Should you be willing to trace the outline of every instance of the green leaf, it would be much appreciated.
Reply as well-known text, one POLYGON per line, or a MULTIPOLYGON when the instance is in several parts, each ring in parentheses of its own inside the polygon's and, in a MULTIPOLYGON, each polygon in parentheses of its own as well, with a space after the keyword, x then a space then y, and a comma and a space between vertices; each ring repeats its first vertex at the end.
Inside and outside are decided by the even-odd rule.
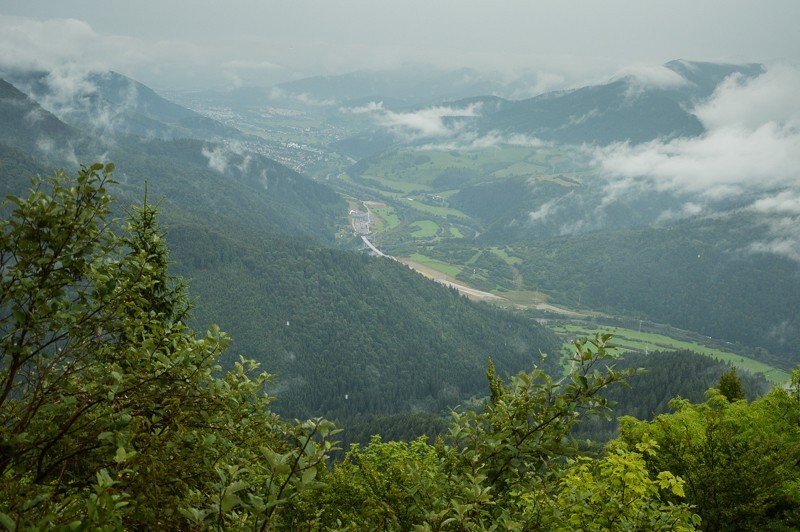
POLYGON ((239 496, 233 493, 226 493, 223 497, 221 503, 221 507, 223 514, 229 511, 237 505, 241 504, 241 500, 239 496))
POLYGON ((119 464, 123 463, 124 461, 128 459, 128 453, 125 452, 125 448, 121 446, 117 448, 117 452, 114 456, 114 461, 119 464))
POLYGON ((6 513, 0 512, 0 522, 4 527, 10 531, 16 530, 16 525, 15 521, 10 518, 6 513))

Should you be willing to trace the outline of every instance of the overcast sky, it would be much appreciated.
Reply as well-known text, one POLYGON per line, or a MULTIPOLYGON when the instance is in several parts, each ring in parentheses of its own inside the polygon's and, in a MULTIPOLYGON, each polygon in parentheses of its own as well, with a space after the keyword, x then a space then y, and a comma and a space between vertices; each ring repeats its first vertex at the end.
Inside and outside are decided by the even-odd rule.
POLYGON ((37 65, 46 67, 71 61, 120 71, 157 88, 184 88, 233 85, 266 85, 311 74, 339 73, 364 68, 386 68, 409 62, 457 67, 466 66, 509 73, 532 69, 556 86, 607 76, 628 65, 656 65, 675 59, 800 64, 800 39, 796 28, 800 17, 800 2, 789 0, 515 0, 502 1, 446 0, 287 0, 270 2, 239 0, 140 0, 127 2, 107 0, 0 0, 0 63, 7 65, 37 65))

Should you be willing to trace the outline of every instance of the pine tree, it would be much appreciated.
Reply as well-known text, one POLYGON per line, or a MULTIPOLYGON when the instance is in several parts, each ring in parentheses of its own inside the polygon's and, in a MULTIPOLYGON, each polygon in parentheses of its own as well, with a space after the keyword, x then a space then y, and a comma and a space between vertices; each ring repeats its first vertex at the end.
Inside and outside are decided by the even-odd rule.
POLYGON ((723 373, 720 377, 717 388, 729 402, 745 399, 746 397, 741 380, 737 375, 735 366, 723 373))

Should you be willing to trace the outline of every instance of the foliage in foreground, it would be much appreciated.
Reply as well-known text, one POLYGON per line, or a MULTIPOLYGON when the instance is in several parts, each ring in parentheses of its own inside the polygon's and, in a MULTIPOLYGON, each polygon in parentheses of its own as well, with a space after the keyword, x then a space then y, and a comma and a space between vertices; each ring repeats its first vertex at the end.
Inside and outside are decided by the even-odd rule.
POLYGON ((571 427, 584 415, 608 411, 599 391, 625 377, 607 365, 612 359, 607 335, 576 344, 571 376, 556 382, 540 369, 511 377, 506 385, 489 370, 491 396, 483 412, 456 413, 446 442, 374 443, 365 448, 354 447, 346 460, 330 469, 325 465, 335 430, 327 421, 285 422, 273 413, 263 388, 270 377, 242 359, 233 370, 222 374, 216 362, 228 339, 216 329, 199 339, 184 323, 189 310, 185 285, 167 273, 167 250, 150 204, 135 208, 119 232, 107 219, 111 198, 105 190, 114 167, 100 164, 82 169, 74 181, 59 174, 46 187, 38 183, 26 199, 10 198, 11 215, 0 224, 0 349, 0 523, 8 529, 49 528, 235 529, 314 528, 450 529, 485 528, 573 530, 577 528, 692 530, 699 520, 681 500, 685 483, 669 471, 649 472, 646 458, 657 454, 657 446, 645 437, 630 445, 616 444, 600 459, 583 458, 568 442, 571 427))
POLYGON ((110 529, 136 527, 167 529, 186 527, 189 523, 223 526, 235 515, 246 510, 253 526, 264 526, 280 518, 281 509, 323 469, 332 426, 326 422, 285 423, 269 410, 270 398, 261 393, 270 375, 255 372, 255 364, 244 361, 222 376, 215 362, 228 339, 216 329, 199 339, 183 323, 189 309, 185 286, 167 274, 167 251, 150 205, 135 209, 121 232, 115 232, 107 219, 112 199, 105 191, 113 167, 98 164, 81 170, 76 180, 68 181, 59 173, 50 183, 51 193, 38 183, 26 199, 10 198, 12 215, 2 222, 0 237, 0 350, 0 523, 8 529, 57 527, 110 529))
POLYGON ((455 413, 449 436, 431 445, 423 438, 410 442, 383 442, 376 436, 367 447, 353 446, 345 459, 322 477, 328 487, 313 504, 324 527, 344 529, 457 530, 476 529, 527 530, 693 530, 700 520, 686 504, 667 502, 668 496, 680 499, 683 495, 683 480, 666 471, 650 476, 644 456, 657 453, 657 443, 645 440, 630 447, 616 442, 600 460, 583 456, 569 444, 569 431, 581 416, 603 412, 608 407, 597 392, 624 377, 604 364, 612 358, 607 334, 590 341, 577 341, 572 376, 558 383, 539 370, 512 376, 506 385, 489 370, 491 397, 482 412, 455 413))
POLYGON ((651 423, 628 417, 621 418, 620 441, 626 445, 634 445, 641 441, 656 441, 660 448, 657 454, 645 458, 650 474, 667 469, 685 481, 686 499, 669 496, 672 501, 690 501, 702 519, 704 531, 738 530, 797 530, 800 526, 800 397, 800 372, 795 369, 791 390, 776 388, 766 395, 750 403, 743 399, 730 399, 724 392, 732 388, 729 375, 719 388, 709 390, 707 402, 695 404, 678 398, 672 402, 674 413, 657 416, 651 423))

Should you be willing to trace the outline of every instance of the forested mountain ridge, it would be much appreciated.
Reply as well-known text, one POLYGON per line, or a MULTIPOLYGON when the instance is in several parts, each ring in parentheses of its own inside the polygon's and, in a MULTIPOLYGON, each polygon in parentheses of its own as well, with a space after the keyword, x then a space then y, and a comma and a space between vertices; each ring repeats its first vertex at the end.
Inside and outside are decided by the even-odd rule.
POLYGON ((164 140, 180 138, 193 138, 205 140, 241 139, 245 137, 240 131, 167 100, 145 85, 113 71, 97 72, 24 71, 12 70, 0 74, 49 111, 65 121, 102 135, 133 135, 164 140))
MULTIPOLYGON (((733 64, 709 63, 675 60, 662 65, 658 79, 650 79, 647 74, 621 72, 610 80, 579 87, 546 92, 532 97, 514 99, 497 96, 497 91, 439 102, 400 109, 409 116, 431 112, 441 113, 441 131, 432 135, 423 130, 410 132, 400 128, 393 142, 370 147, 369 139, 376 137, 376 130, 346 140, 346 145, 355 153, 377 155, 379 146, 384 153, 402 146, 425 146, 438 136, 470 136, 480 138, 510 138, 515 135, 543 142, 577 145, 585 144, 599 146, 620 142, 639 144, 657 139, 672 139, 682 137, 696 137, 707 131, 693 111, 695 106, 708 99, 726 78, 737 76, 741 79, 753 79, 764 72, 764 66, 759 64, 733 64)), ((370 102, 382 109, 382 98, 377 94, 370 102)), ((357 104, 365 107, 368 102, 364 101, 357 104)))
POLYGON ((623 75, 608 82, 572 89, 547 93, 529 99, 511 100, 492 98, 477 98, 454 102, 452 106, 458 108, 481 103, 479 116, 474 122, 479 133, 524 134, 546 141, 570 144, 584 143, 602 145, 618 142, 642 143, 659 138, 692 137, 703 133, 705 128, 691 110, 694 105, 709 97, 725 78, 732 75, 754 77, 763 72, 763 66, 758 64, 736 65, 682 61, 671 61, 663 67, 675 73, 674 77, 662 85, 641 80, 634 75, 623 75))
POLYGON ((274 408, 291 416, 323 415, 330 418, 346 418, 361 413, 385 414, 420 410, 442 412, 483 390, 487 359, 494 360, 499 374, 515 373, 539 362, 541 354, 547 354, 543 368, 559 373, 560 344, 554 335, 528 318, 467 300, 454 290, 424 278, 398 262, 326 248, 310 240, 240 231, 234 236, 196 225, 174 224, 166 231, 176 270, 191 281, 191 292, 200 296, 195 323, 216 322, 234 337, 229 361, 241 354, 259 361, 277 375, 274 393, 280 398, 274 408))
POLYGON ((769 239, 768 226, 752 213, 740 212, 722 216, 684 220, 665 227, 631 229, 603 233, 603 239, 594 234, 527 243, 514 248, 526 259, 518 268, 524 277, 535 281, 540 289, 561 294, 574 304, 580 303, 593 308, 635 316, 692 330, 704 335, 738 341, 755 349, 762 347, 777 355, 775 362, 787 369, 797 364, 797 342, 800 338, 800 316, 795 302, 800 295, 800 266, 793 260, 759 251, 752 243, 769 239))
MULTIPOLYGON (((49 170, 61 166, 75 167, 77 161, 99 157, 116 160, 119 171, 115 177, 120 181, 118 194, 131 202, 142 196, 145 182, 152 197, 165 197, 164 213, 174 219, 188 218, 298 234, 312 235, 323 241, 332 242, 345 206, 333 191, 262 155, 248 151, 235 142, 215 142, 192 138, 159 139, 127 134, 128 128, 112 121, 109 129, 99 131, 83 121, 85 117, 65 113, 76 122, 68 125, 10 84, 3 84, 4 97, 0 102, 0 111, 6 119, 0 127, 0 142, 6 146, 8 156, 3 161, 5 171, 2 179, 7 190, 20 193, 26 188, 28 179, 37 172, 23 173, 31 166, 24 160, 32 156, 39 161, 39 169, 49 170)), ((153 92, 141 105, 151 114, 149 119, 169 127, 170 120, 200 115, 159 98, 153 92)), ((108 79, 125 85, 133 80, 110 74, 108 79)), ((100 111, 85 103, 87 116, 100 111)), ((136 93, 151 94, 150 90, 137 89, 136 93)), ((124 116, 125 110, 112 114, 124 116)), ((41 81, 41 73, 32 78, 41 81)), ((100 74, 92 78, 106 79, 100 74)))

